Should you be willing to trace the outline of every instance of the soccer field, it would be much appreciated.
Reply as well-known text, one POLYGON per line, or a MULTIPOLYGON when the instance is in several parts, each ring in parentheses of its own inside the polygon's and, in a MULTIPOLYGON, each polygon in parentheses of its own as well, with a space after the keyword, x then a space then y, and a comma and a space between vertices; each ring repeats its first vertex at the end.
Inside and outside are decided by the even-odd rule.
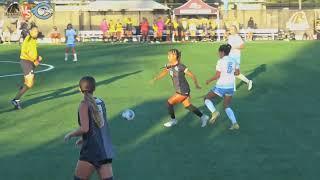
MULTIPOLYGON (((115 177, 119 180, 247 180, 315 180, 319 178, 320 156, 319 132, 320 122, 320 98, 319 94, 320 60, 320 42, 300 42, 257 42, 247 43, 242 58, 241 72, 254 80, 254 89, 248 93, 246 85, 239 82, 232 106, 236 114, 241 128, 236 132, 230 132, 228 128, 230 123, 223 111, 221 102, 217 102, 219 111, 223 114, 214 126, 210 125, 200 129, 200 122, 198 118, 184 109, 182 105, 176 106, 178 125, 169 129, 162 126, 168 119, 166 101, 174 92, 169 76, 151 86, 149 82, 167 61, 167 51, 171 48, 179 48, 182 52, 182 61, 198 78, 202 86, 202 90, 197 90, 189 79, 193 105, 200 107, 203 112, 209 113, 204 106, 203 97, 212 86, 205 86, 205 81, 215 73, 218 43, 178 44, 127 44, 117 45, 95 44, 78 45, 79 62, 64 62, 64 46, 40 46, 39 53, 44 57, 44 63, 53 65, 56 69, 37 74, 35 87, 22 98, 23 110, 13 111, 9 102, 17 92, 17 84, 22 82, 22 76, 6 77, 0 78, 0 179, 9 180, 63 180, 72 179, 79 151, 74 145, 75 139, 65 144, 63 138, 66 133, 77 127, 77 110, 81 97, 77 85, 80 78, 85 75, 93 75, 99 83, 95 95, 106 100, 108 114, 116 156, 113 165, 115 177), (135 121, 124 121, 119 114, 128 107, 136 112, 135 121)), ((19 49, 18 45, 6 46, 1 45, 0 50, 0 61, 19 61, 19 49)), ((6 62, 0 62, 0 76, 20 73, 20 65, 6 62)), ((43 70, 47 67, 39 67, 43 70)))

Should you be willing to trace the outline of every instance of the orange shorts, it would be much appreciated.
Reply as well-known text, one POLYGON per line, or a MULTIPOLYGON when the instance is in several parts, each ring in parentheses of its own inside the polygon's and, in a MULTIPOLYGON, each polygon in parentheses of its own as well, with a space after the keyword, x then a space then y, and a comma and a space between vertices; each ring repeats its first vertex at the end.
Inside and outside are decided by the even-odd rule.
POLYGON ((185 106, 183 107, 187 107, 191 105, 190 98, 190 96, 185 96, 177 93, 168 99, 168 103, 172 104, 173 105, 180 103, 181 103, 185 106))

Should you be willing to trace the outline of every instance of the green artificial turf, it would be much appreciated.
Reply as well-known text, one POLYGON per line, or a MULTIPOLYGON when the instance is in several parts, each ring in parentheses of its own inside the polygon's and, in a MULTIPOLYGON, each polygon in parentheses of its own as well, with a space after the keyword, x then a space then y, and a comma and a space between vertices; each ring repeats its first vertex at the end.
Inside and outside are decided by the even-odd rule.
MULTIPOLYGON (((242 58, 241 71, 254 80, 254 89, 248 93, 246 85, 239 82, 232 106, 238 119, 241 129, 237 132, 230 132, 228 128, 230 124, 221 106, 221 101, 215 100, 222 115, 214 126, 200 127, 200 120, 180 105, 175 108, 179 125, 168 130, 161 125, 168 120, 165 102, 174 92, 169 76, 153 85, 148 83, 167 61, 167 51, 171 48, 179 48, 182 52, 182 60, 198 78, 202 86, 202 90, 196 90, 190 79, 192 102, 204 112, 209 113, 203 104, 203 97, 212 86, 205 86, 205 81, 215 73, 215 66, 217 59, 218 43, 174 44, 163 44, 159 45, 135 44, 112 45, 100 44, 84 44, 77 46, 79 62, 64 62, 64 46, 40 46, 39 51, 44 58, 44 62, 55 66, 54 70, 36 75, 36 85, 22 99, 23 110, 13 111, 9 102, 17 92, 17 84, 21 84, 22 77, 12 77, 0 78, 0 179, 9 180, 63 180, 72 179, 79 151, 74 146, 75 139, 66 144, 63 140, 64 134, 77 127, 77 110, 81 97, 77 85, 80 78, 85 75, 91 75, 95 77, 98 84, 96 96, 103 98, 107 104, 109 120, 117 156, 114 160, 113 166, 116 179, 121 180, 291 180, 311 180, 319 179, 320 155, 319 131, 320 121, 319 75, 320 71, 320 42, 257 42, 247 43, 242 58), (130 122, 122 119, 119 114, 128 107, 136 112, 136 119, 130 122)), ((0 61, 19 61, 19 47, 0 45, 0 61)), ((20 64, 0 63, 0 75, 20 73, 20 64)))

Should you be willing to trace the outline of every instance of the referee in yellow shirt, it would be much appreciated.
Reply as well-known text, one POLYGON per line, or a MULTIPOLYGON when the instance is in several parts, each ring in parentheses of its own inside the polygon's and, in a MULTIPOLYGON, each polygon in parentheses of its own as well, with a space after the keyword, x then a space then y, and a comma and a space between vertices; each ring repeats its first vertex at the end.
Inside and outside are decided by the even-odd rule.
POLYGON ((20 89, 18 93, 14 99, 11 102, 14 106, 17 109, 21 109, 20 100, 20 99, 24 93, 25 94, 29 89, 33 87, 34 83, 34 71, 35 67, 37 67, 42 59, 42 57, 38 55, 37 48, 37 40, 38 34, 39 32, 37 27, 33 26, 30 30, 28 35, 23 42, 21 48, 21 53, 20 57, 21 61, 20 62, 24 75, 24 84, 20 89))

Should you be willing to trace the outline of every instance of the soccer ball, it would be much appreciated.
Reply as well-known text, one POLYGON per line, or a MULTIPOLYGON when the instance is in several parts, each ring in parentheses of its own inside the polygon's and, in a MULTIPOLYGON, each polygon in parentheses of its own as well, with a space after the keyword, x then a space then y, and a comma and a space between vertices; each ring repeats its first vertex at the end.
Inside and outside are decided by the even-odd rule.
POLYGON ((129 109, 126 110, 122 112, 122 117, 127 120, 133 120, 135 116, 135 114, 133 110, 129 109))

